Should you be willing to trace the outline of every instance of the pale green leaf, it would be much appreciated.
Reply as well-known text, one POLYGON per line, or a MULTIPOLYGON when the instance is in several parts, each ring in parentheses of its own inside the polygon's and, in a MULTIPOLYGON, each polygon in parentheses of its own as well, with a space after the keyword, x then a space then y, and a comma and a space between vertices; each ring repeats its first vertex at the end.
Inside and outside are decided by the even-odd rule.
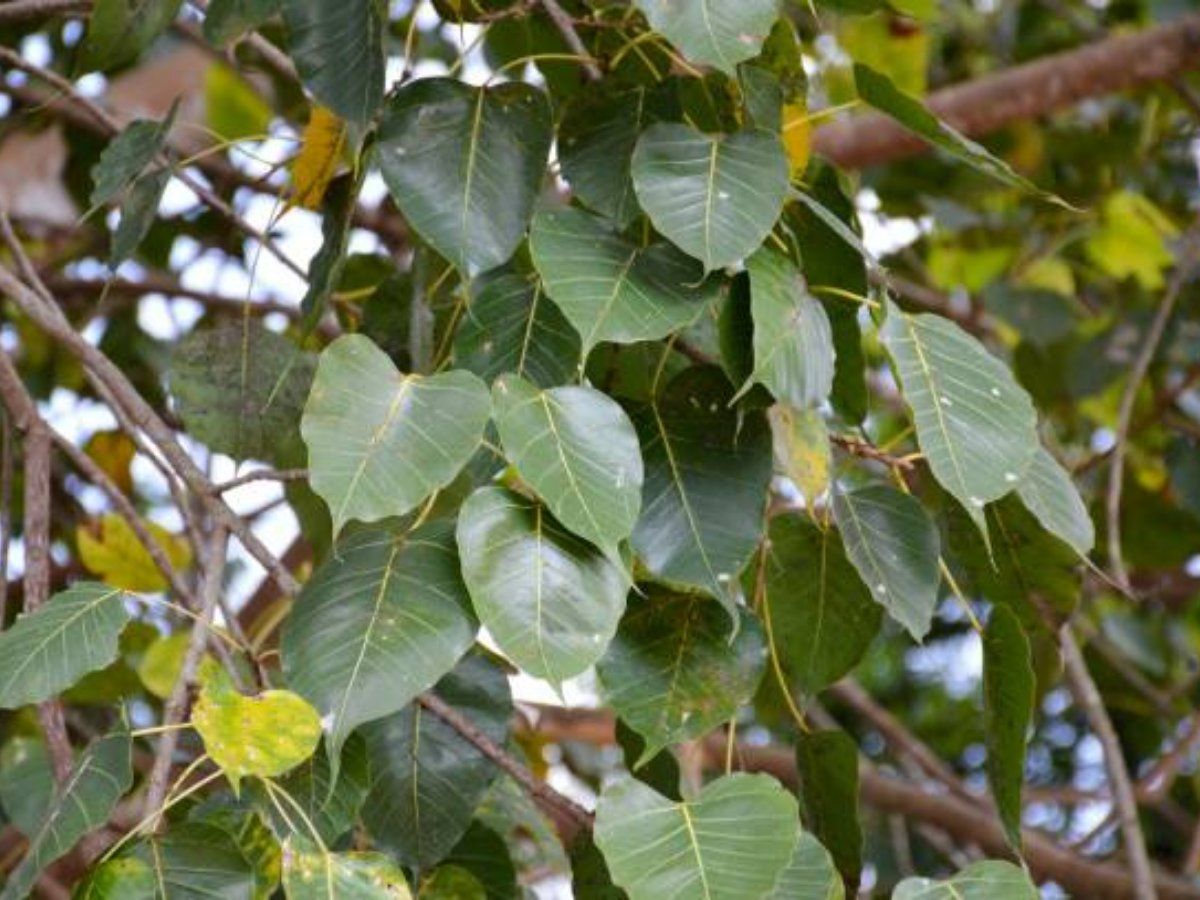
POLYGON ((27 837, 34 834, 54 794, 54 777, 48 751, 44 742, 39 738, 18 736, 7 741, 0 753, 0 806, 6 819, 27 837))
POLYGON ((1025 871, 1012 863, 994 860, 986 860, 971 864, 949 879, 940 882, 927 878, 909 878, 898 884, 892 895, 892 900, 1037 900, 1041 895, 1025 871))
POLYGON ((845 900, 845 887, 829 853, 816 838, 807 832, 801 831, 790 862, 781 873, 773 891, 767 896, 767 900, 845 900))
POLYGON ((1069 545, 1081 556, 1086 556, 1095 545, 1095 528, 1089 512, 1069 474, 1045 448, 1039 446, 1031 464, 1017 487, 1017 493, 1026 507, 1038 520, 1043 527, 1069 545))
POLYGON ((778 0, 648 0, 636 0, 651 26, 665 36, 691 61, 719 68, 730 76, 735 75, 737 64, 758 54, 780 12, 778 0))

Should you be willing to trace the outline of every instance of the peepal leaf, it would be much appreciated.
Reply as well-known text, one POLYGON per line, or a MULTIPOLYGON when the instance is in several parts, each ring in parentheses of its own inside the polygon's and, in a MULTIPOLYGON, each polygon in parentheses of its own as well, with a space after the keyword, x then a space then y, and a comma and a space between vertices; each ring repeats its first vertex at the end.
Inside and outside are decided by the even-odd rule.
POLYGON ((248 775, 270 777, 285 773, 311 756, 320 738, 321 724, 318 712, 297 694, 287 690, 267 690, 255 696, 245 696, 238 692, 227 672, 211 658, 201 664, 199 677, 200 693, 192 713, 192 724, 203 739, 207 753, 223 771, 236 792, 240 779, 248 775))
POLYGON ((791 860, 781 873, 773 891, 766 896, 768 900, 845 900, 845 887, 829 853, 816 838, 807 832, 801 831, 791 860))
MULTIPOLYGON (((363 727, 371 762, 371 779, 362 819, 376 843, 412 869, 425 870, 441 861, 465 834, 481 801, 500 770, 453 727, 415 701, 399 712, 363 727)), ((432 689, 434 694, 462 715, 497 745, 505 745, 512 713, 508 683, 504 672, 480 653, 468 655, 432 689)))
POLYGON ((384 36, 386 20, 386 4, 378 0, 279 0, 288 34, 288 44, 290 55, 303 82, 318 102, 363 129, 374 116, 382 100, 385 76, 384 36))
POLYGON ((479 621, 487 628, 501 650, 528 673, 557 685, 586 669, 602 656, 624 611, 628 576, 601 552, 564 529, 541 504, 498 486, 477 489, 460 509, 457 536, 463 571, 479 621))
POLYGON ((643 12, 652 28, 661 33, 693 62, 715 66, 731 76, 735 76, 737 64, 758 55, 779 13, 778 0, 669 0, 636 0, 636 4, 643 12))
POLYGON ((1095 545, 1095 530, 1093 521, 1069 474, 1045 448, 1039 447, 1035 453, 1031 464, 1017 487, 1017 495, 1044 528, 1069 545, 1081 556, 1086 556, 1095 545))
POLYGON ((13 709, 48 699, 70 687, 86 674, 104 668, 117 658, 120 634, 130 619, 123 590, 93 582, 80 582, 54 596, 37 610, 19 616, 12 626, 0 633, 0 708, 13 709))
MULTIPOLYGON (((319 745, 314 754, 277 781, 306 814, 326 844, 334 844, 354 827, 367 794, 371 770, 367 746, 360 734, 352 734, 345 744, 336 767, 331 766, 327 745, 319 745)), ((273 822, 275 833, 285 833, 290 830, 264 790, 254 785, 256 804, 263 818, 273 822)))
POLYGON ((992 610, 983 638, 983 670, 984 726, 987 748, 987 770, 988 780, 1006 836, 1011 846, 1019 852, 1021 847, 1021 790, 1024 779, 1027 733, 1032 716, 1036 687, 1029 642, 1015 613, 1008 606, 996 605, 992 610))
POLYGON ((523 239, 545 170, 552 137, 551 111, 544 93, 524 83, 508 83, 489 88, 474 87, 450 78, 421 79, 401 88, 388 102, 378 133, 379 167, 391 193, 406 219, 425 241, 467 276, 495 268, 508 260, 523 239))
POLYGON ((698 594, 674 594, 651 589, 644 598, 634 596, 608 651, 597 667, 605 697, 622 719, 645 738, 645 746, 634 767, 640 767, 666 746, 700 737, 731 717, 752 698, 765 668, 767 656, 763 634, 753 614, 740 609, 741 625, 732 641, 728 615, 713 599, 698 594))
POLYGON ((795 410, 783 404, 776 404, 768 410, 776 468, 783 474, 792 480, 803 496, 807 507, 812 508, 831 485, 832 453, 828 429, 821 413, 814 409, 795 410))
POLYGON ((400 373, 387 355, 369 339, 358 334, 339 337, 322 352, 300 429, 309 450, 312 488, 330 505, 335 535, 350 519, 371 522, 409 512, 435 491, 450 483, 475 453, 491 410, 487 387, 471 372, 453 371, 427 376, 400 373))
POLYGON ((204 36, 210 43, 220 48, 263 24, 279 11, 280 0, 211 0, 206 10, 203 25, 204 36))
POLYGON ((986 538, 985 505, 1015 490, 1030 466, 1039 444, 1036 429, 1036 413, 1028 394, 1018 385, 1009 369, 951 320, 932 314, 908 315, 889 303, 880 334, 893 362, 906 404, 912 413, 919 446, 939 483, 965 508, 986 538))
POLYGON ((68 779, 58 787, 37 828, 29 837, 29 846, 22 861, 9 875, 0 896, 0 900, 22 900, 30 895, 39 874, 52 862, 65 854, 84 836, 105 823, 117 802, 129 789, 132 777, 130 738, 123 730, 96 740, 77 761, 68 779))
POLYGON ((715 280, 706 281, 698 264, 664 242, 643 248, 613 233, 600 219, 582 210, 568 209, 540 213, 534 220, 530 237, 530 252, 549 295, 581 337, 585 354, 600 341, 624 343, 661 338, 694 321, 716 296, 719 287, 715 280))
POLYGON ((379 526, 366 528, 341 541, 299 595, 283 631, 281 653, 288 685, 315 705, 324 719, 331 756, 339 758, 345 740, 358 725, 396 712, 449 671, 473 643, 476 627, 460 572, 452 528, 442 522, 432 522, 407 534, 379 526))
POLYGON ((731 774, 707 784, 695 800, 679 803, 669 800, 637 780, 626 778, 605 787, 598 801, 594 837, 604 855, 614 882, 628 892, 631 900, 660 900, 666 896, 681 900, 747 900, 766 896, 791 858, 797 838, 796 800, 774 779, 764 774, 731 774))
POLYGON ((254 868, 234 836, 215 825, 197 821, 175 823, 162 834, 152 836, 138 846, 130 856, 119 858, 129 866, 113 873, 114 890, 112 894, 96 894, 114 900, 142 900, 136 891, 144 881, 143 867, 151 873, 153 890, 144 895, 147 900, 207 900, 214 897, 251 900, 264 895, 255 892, 256 880, 254 868))
POLYGON ((321 848, 299 834, 292 834, 283 844, 283 887, 289 900, 412 900, 403 871, 385 854, 373 852, 333 852, 321 848))
POLYGON ((751 308, 754 325, 754 370, 752 378, 767 387, 776 399, 798 409, 817 406, 828 398, 833 385, 835 353, 830 321, 820 301, 810 294, 803 276, 792 262, 776 249, 764 248, 754 253, 747 263, 751 284, 751 308))
MULTIPOLYGON (((92 574, 101 578, 112 587, 130 591, 152 592, 165 590, 168 586, 167 578, 158 568, 149 552, 140 541, 127 520, 118 513, 106 513, 97 522, 79 525, 76 532, 76 544, 81 563, 92 574)), ((192 560, 191 546, 185 537, 174 534, 156 523, 144 522, 146 530, 175 570, 182 573, 190 567, 192 560)))
POLYGON ((110 266, 114 267, 131 256, 141 244, 152 226, 171 174, 169 169, 163 168, 148 173, 135 180, 127 192, 121 205, 120 219, 112 238, 109 257, 110 266))
POLYGON ((210 328, 194 330, 177 345, 170 360, 169 383, 176 411, 192 436, 217 452, 228 454, 237 460, 253 459, 272 460, 282 447, 297 437, 301 412, 310 389, 316 364, 314 355, 300 349, 291 339, 269 330, 249 316, 238 322, 226 322, 210 328))
POLYGON ((507 458, 515 465, 522 479, 531 487, 559 521, 576 534, 592 542, 616 561, 618 543, 629 536, 636 522, 641 502, 643 467, 637 433, 622 408, 605 394, 586 386, 565 386, 542 391, 518 376, 508 375, 496 380, 492 393, 496 424, 507 458))
POLYGON ((689 255, 701 261, 706 272, 742 261, 759 247, 774 226, 783 207, 789 184, 789 162, 779 136, 765 131, 744 131, 724 136, 707 135, 679 122, 654 124, 641 135, 633 156, 632 171, 637 197, 656 229, 689 255))
POLYGON ((928 631, 938 598, 939 578, 939 537, 934 523, 916 498, 885 485, 872 485, 855 490, 835 493, 833 499, 834 518, 845 542, 846 554, 877 602, 919 642, 928 631))
POLYGON ((892 900, 1037 900, 1041 895, 1024 870, 1012 863, 996 860, 984 860, 967 866, 951 878, 941 881, 925 878, 908 878, 897 885, 892 896, 892 900))
POLYGON ((98 0, 90 14, 88 30, 83 42, 80 66, 82 71, 108 71, 139 56, 173 21, 181 5, 181 0, 98 0))
POLYGON ((43 816, 53 797, 55 782, 48 750, 44 741, 40 738, 17 736, 8 740, 0 752, 0 807, 8 821, 27 837, 35 834, 43 816))
POLYGON ((863 836, 859 818, 858 748, 853 739, 844 732, 832 730, 806 733, 799 736, 796 745, 797 769, 800 781, 800 812, 805 826, 829 852, 847 886, 857 886, 862 868, 863 836))

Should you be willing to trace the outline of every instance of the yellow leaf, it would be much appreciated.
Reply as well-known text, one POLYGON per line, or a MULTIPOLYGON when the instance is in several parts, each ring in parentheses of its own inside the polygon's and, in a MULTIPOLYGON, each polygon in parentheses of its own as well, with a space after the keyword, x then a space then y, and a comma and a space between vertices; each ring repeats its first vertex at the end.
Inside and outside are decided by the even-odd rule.
POLYGON ((144 686, 154 695, 162 699, 167 699, 171 694, 182 667, 183 660, 190 642, 190 633, 184 632, 159 637, 147 648, 137 668, 137 673, 144 686))
POLYGON ((781 136, 789 159, 791 175, 795 177, 803 173, 807 166, 811 154, 812 140, 811 122, 805 105, 802 101, 785 105, 782 112, 782 121, 781 136))
MULTIPOLYGON (((166 580, 126 520, 116 513, 108 513, 95 522, 78 527, 76 534, 79 556, 84 567, 110 585, 124 590, 145 592, 162 591, 168 586, 166 580)), ((184 571, 191 565, 192 555, 190 546, 185 539, 154 523, 146 522, 146 528, 165 553, 172 566, 179 571, 184 571)))
POLYGON ((199 674, 200 694, 193 710, 192 723, 202 738, 208 754, 223 771, 236 792, 241 778, 246 776, 271 777, 283 774, 308 759, 314 752, 322 734, 319 713, 302 697, 288 690, 267 690, 255 696, 245 696, 238 692, 225 670, 210 657, 202 662, 199 674))
POLYGON ((1166 245, 1168 239, 1177 236, 1178 228, 1160 209, 1144 196, 1127 191, 1118 191, 1107 198, 1102 206, 1099 227, 1086 239, 1085 248, 1090 261, 1115 279, 1134 278, 1146 289, 1153 291, 1163 287, 1163 271, 1172 264, 1173 258, 1166 245))
POLYGON ((770 409, 768 414, 772 430, 773 444, 777 466, 794 482, 804 496, 807 507, 812 508, 819 497, 828 489, 830 481, 831 455, 828 432, 824 420, 816 409, 798 410, 778 403, 770 409))
POLYGON ((291 203, 311 210, 319 210, 327 188, 335 173, 345 144, 346 132, 345 123, 325 107, 314 106, 303 135, 301 150, 292 165, 293 191, 291 203))
POLYGON ((124 432, 117 430, 95 432, 85 445, 84 450, 114 482, 123 493, 129 494, 132 490, 131 464, 136 451, 135 444, 124 432))
POLYGON ((1036 259, 1023 268, 1017 280, 1024 286, 1046 290, 1073 297, 1076 292, 1076 285, 1073 271, 1068 263, 1059 257, 1051 256, 1036 259))
POLYGON ((848 55, 856 61, 867 65, 891 78, 901 90, 919 97, 926 93, 930 41, 929 32, 920 22, 885 12, 870 15, 845 17, 838 26, 837 35, 838 42, 848 55))

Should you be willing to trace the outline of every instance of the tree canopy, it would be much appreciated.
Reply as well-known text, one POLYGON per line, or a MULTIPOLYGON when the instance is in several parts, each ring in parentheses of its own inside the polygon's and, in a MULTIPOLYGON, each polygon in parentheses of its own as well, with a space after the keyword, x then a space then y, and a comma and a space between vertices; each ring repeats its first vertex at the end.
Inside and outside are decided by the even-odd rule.
POLYGON ((0 897, 408 900, 836 900, 840 898, 1200 898, 1200 14, 1165 0, 113 0, 6 0, 0 15, 0 897))

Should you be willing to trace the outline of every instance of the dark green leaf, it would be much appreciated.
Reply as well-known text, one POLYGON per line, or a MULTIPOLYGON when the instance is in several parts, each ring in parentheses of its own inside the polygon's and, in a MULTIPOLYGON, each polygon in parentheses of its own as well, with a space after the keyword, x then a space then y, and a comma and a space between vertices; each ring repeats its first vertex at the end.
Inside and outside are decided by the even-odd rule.
POLYGON ((1019 851, 1021 847, 1021 790, 1024 779, 1027 733, 1032 716, 1035 693, 1035 679, 1030 656, 1030 646, 1016 615, 1008 606, 996 605, 992 610, 983 639, 983 670, 984 722, 987 745, 987 771, 989 784, 1009 843, 1019 851))
POLYGON ((279 12, 281 0, 211 0, 206 10, 203 27, 206 40, 219 47, 223 47, 250 31, 259 27, 279 12))
POLYGON ((374 116, 382 100, 385 74, 384 34, 387 17, 386 4, 380 0, 279 0, 287 30, 290 54, 305 85, 318 102, 349 122, 364 128, 374 116))
POLYGON ((858 814, 859 793, 857 745, 844 731, 818 731, 799 735, 796 746, 797 769, 800 781, 800 810, 805 825, 829 852, 848 887, 857 889, 862 866, 863 837, 858 814))
POLYGON ((301 303, 306 328, 311 330, 321 318, 332 294, 338 288, 346 261, 346 250, 357 200, 359 183, 355 176, 347 174, 332 181, 327 188, 322 205, 322 244, 312 259, 308 269, 308 287, 301 303))
POLYGON ((97 0, 90 17, 88 31, 82 46, 80 67, 82 71, 109 70, 132 60, 141 54, 173 21, 181 5, 181 0, 97 0))
MULTIPOLYGON (((161 835, 152 836, 137 847, 132 858, 139 860, 153 872, 156 889, 149 897, 185 900, 211 900, 214 896, 233 900, 250 900, 257 897, 255 871, 231 835, 217 826, 200 822, 187 822, 173 825, 161 835)), ((125 900, 126 894, 122 892, 113 895, 113 900, 125 900)))
POLYGON ((144 175, 135 180, 126 193, 121 206, 121 216, 116 230, 113 235, 109 258, 110 266, 115 267, 132 255, 142 243, 154 222, 164 192, 171 176, 170 170, 164 168, 144 175))
POLYGON ((574 900, 627 900, 628 896, 622 889, 613 884, 604 856, 595 843, 591 835, 585 835, 576 841, 571 848, 572 892, 574 900))
POLYGON ((88 203, 94 208, 103 206, 119 199, 155 159, 162 150, 174 120, 174 106, 171 112, 163 121, 145 120, 134 120, 110 141, 101 153, 98 162, 91 168, 92 188, 88 203))
POLYGON ((467 869, 452 865, 444 865, 439 867, 421 882, 418 894, 418 900, 486 900, 486 890, 480 881, 467 869))
POLYGON ((516 872, 503 837, 476 820, 470 826, 444 862, 454 864, 471 871, 484 886, 488 900, 514 900, 518 895, 516 872))
MULTIPOLYGON (((331 770, 327 748, 323 743, 313 755, 276 782, 300 807, 327 844, 334 844, 353 828, 367 793, 372 769, 369 762, 366 743, 359 734, 352 734, 344 745, 336 774, 331 770)), ((276 833, 286 834, 288 829, 268 797, 263 794, 258 805, 264 816, 272 817, 276 833)))
POLYGON ((665 749, 654 755, 639 767, 635 768, 644 755, 646 744, 644 738, 621 719, 617 718, 615 728, 616 740, 621 749, 625 766, 634 777, 653 788, 664 796, 677 801, 682 799, 680 788, 681 780, 681 772, 678 761, 671 751, 665 749))

